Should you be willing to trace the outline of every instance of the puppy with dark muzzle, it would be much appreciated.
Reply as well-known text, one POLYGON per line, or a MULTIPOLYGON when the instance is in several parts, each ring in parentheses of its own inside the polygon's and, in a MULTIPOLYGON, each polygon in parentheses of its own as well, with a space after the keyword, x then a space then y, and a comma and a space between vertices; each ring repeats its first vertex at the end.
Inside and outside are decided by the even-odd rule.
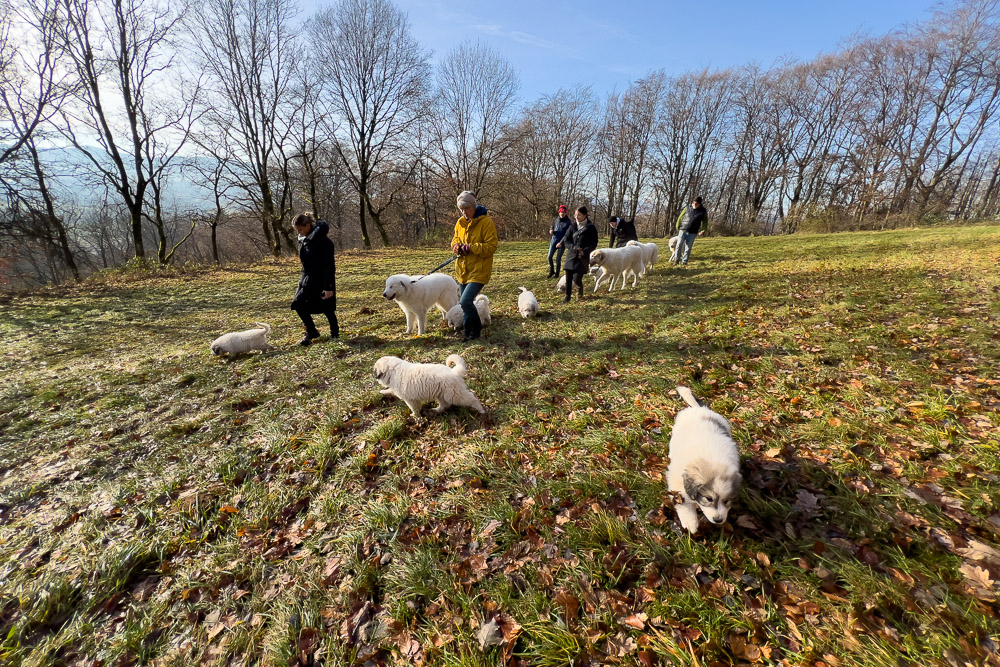
POLYGON ((669 445, 668 489, 681 495, 682 502, 675 506, 681 525, 691 533, 697 532, 699 523, 698 509, 714 524, 725 523, 731 505, 738 496, 742 479, 739 469, 740 461, 737 447, 731 436, 731 426, 725 418, 700 404, 688 387, 678 386, 677 391, 689 406, 677 414, 669 445))

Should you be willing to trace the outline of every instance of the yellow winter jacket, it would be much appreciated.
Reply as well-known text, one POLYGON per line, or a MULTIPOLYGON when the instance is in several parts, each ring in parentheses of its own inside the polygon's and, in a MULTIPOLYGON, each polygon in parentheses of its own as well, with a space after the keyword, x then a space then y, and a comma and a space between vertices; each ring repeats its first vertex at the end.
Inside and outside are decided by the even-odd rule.
POLYGON ((487 284, 491 276, 494 255, 498 246, 498 239, 495 225, 484 206, 477 206, 473 220, 469 221, 464 215, 457 221, 451 245, 469 244, 469 254, 458 257, 455 263, 457 280, 461 284, 473 282, 487 284))

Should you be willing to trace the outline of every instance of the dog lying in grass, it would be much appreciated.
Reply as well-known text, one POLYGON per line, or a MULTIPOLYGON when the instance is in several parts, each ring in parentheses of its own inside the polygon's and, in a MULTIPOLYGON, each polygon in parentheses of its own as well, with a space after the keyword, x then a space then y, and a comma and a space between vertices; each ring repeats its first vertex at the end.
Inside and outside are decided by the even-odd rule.
POLYGON ((453 405, 470 407, 481 414, 486 414, 482 404, 466 386, 465 378, 467 368, 463 358, 455 353, 447 357, 445 364, 411 363, 394 356, 383 356, 374 363, 374 373, 377 380, 385 389, 380 390, 380 394, 399 397, 410 409, 413 416, 417 421, 421 421, 420 409, 423 404, 430 401, 435 401, 439 404, 433 410, 437 415, 453 405))
MULTIPOLYGON (((483 294, 478 294, 474 300, 475 305, 483 325, 487 325, 491 324, 491 313, 490 302, 487 296, 483 294)), ((446 313, 445 318, 448 326, 456 330, 462 329, 464 324, 464 313, 460 304, 456 304, 446 313)))
POLYGON ((721 524, 726 521, 730 506, 738 496, 742 479, 739 469, 740 462, 737 447, 731 436, 731 426, 725 418, 701 404, 688 387, 678 386, 677 391, 689 407, 679 412, 676 417, 669 445, 668 489, 681 495, 682 501, 676 508, 681 525, 691 533, 698 532, 698 509, 714 524, 721 524))
POLYGON ((211 352, 215 355, 227 354, 231 356, 235 356, 248 353, 255 350, 266 351, 276 349, 269 344, 267 339, 271 331, 271 327, 265 323, 257 323, 258 328, 237 332, 226 333, 214 340, 210 346, 211 352))
POLYGON ((539 305, 535 295, 524 287, 519 287, 520 293, 518 297, 518 310, 522 317, 526 319, 535 316, 539 310, 539 305))

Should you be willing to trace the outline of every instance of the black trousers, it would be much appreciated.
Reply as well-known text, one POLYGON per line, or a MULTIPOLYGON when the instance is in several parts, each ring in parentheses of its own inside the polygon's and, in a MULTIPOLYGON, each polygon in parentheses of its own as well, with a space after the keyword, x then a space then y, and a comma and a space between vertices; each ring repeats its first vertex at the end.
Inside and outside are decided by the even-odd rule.
POLYGON ((569 301, 571 296, 572 288, 574 284, 578 287, 578 294, 581 299, 583 296, 583 283, 582 281, 584 273, 583 271, 575 271, 566 269, 566 291, 564 300, 569 301))
MULTIPOLYGON (((307 334, 311 337, 319 337, 319 333, 312 317, 312 312, 308 309, 295 309, 306 328, 307 334)), ((322 312, 326 317, 329 323, 332 338, 339 338, 339 324, 335 310, 330 310, 322 312)))

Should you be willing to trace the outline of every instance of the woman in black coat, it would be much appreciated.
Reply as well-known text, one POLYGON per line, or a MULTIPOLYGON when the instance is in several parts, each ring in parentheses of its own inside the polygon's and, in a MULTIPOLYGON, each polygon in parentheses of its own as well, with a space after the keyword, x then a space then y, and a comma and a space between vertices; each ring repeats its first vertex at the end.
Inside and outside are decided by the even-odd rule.
POLYGON ((576 227, 569 230, 563 238, 566 248, 566 256, 563 267, 566 272, 566 290, 564 302, 570 301, 573 284, 577 285, 579 292, 579 297, 583 298, 583 288, 582 277, 589 269, 589 260, 591 252, 596 249, 598 242, 598 231, 588 217, 588 210, 584 205, 576 210, 575 216, 577 221, 576 227))
POLYGON ((306 331, 299 345, 308 346, 320 335, 311 315, 321 313, 325 315, 330 325, 331 338, 339 338, 339 328, 336 312, 335 265, 334 244, 328 236, 329 228, 328 224, 322 221, 316 222, 310 213, 297 215, 291 224, 298 235, 298 252, 302 267, 298 288, 290 308, 296 311, 304 323, 306 331))

